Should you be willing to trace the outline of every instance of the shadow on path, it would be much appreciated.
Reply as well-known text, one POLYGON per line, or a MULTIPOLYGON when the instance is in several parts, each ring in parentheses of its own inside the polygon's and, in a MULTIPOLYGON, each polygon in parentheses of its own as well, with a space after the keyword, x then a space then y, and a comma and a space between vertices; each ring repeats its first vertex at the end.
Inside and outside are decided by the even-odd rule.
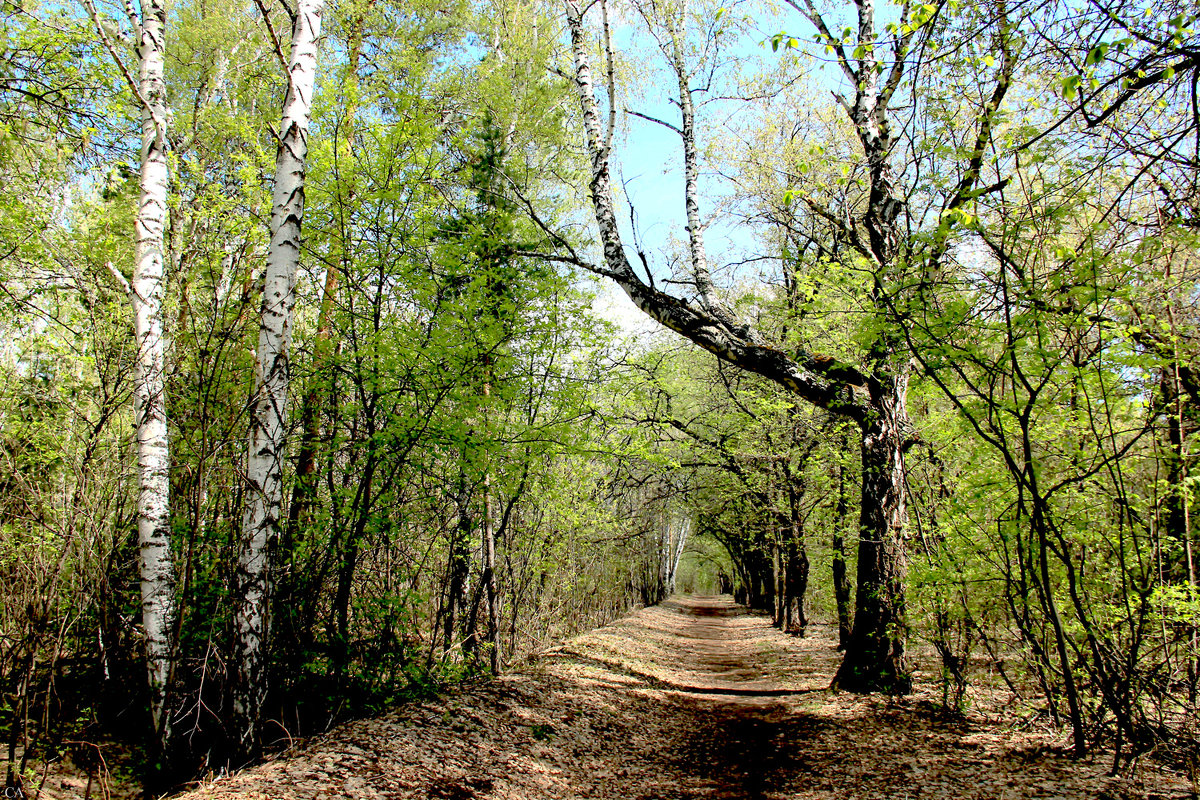
POLYGON ((986 800, 1145 800, 1192 797, 1183 781, 1161 776, 1147 786, 1103 777, 1108 762, 1076 762, 1060 753, 1051 734, 1013 731, 998 720, 1011 712, 1007 695, 979 696, 992 704, 969 720, 941 718, 932 710, 938 687, 925 680, 914 697, 897 699, 831 693, 827 688, 839 661, 834 630, 817 624, 808 638, 789 637, 773 629, 766 617, 746 611, 728 598, 676 597, 579 636, 545 654, 534 668, 456 690, 438 698, 402 706, 382 717, 351 723, 274 761, 202 787, 188 798, 210 800, 538 800, 586 798, 609 800, 986 800))

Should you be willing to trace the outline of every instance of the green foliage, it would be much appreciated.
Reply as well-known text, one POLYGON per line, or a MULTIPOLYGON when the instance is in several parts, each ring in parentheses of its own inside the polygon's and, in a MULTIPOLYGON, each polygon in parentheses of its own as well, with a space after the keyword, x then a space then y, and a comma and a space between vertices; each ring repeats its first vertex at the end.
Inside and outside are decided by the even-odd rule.
MULTIPOLYGON (((664 562, 683 519, 692 527, 675 577, 681 590, 732 590, 765 607, 777 593, 775 561, 811 564, 807 610, 832 622, 845 607, 833 575, 855 565, 861 476, 853 426, 802 406, 775 386, 653 337, 627 346, 591 310, 590 285, 568 268, 563 239, 585 254, 576 219, 590 172, 570 130, 577 112, 552 11, 506 0, 475 4, 344 0, 330 5, 309 152, 307 206, 291 365, 288 520, 273 555, 272 715, 299 734, 480 676, 485 661, 479 544, 488 507, 498 543, 501 651, 510 661, 667 591, 664 562)), ((749 75, 736 38, 766 10, 709 4, 678 18, 703 115, 730 110, 729 95, 755 96, 755 111, 706 152, 710 175, 733 176, 737 189, 713 194, 742 214, 746 262, 728 269, 730 303, 781 351, 869 372, 880 359, 918 360, 909 395, 909 615, 916 639, 931 646, 947 710, 968 709, 972 682, 1001 679, 1063 720, 1075 698, 1095 739, 1118 729, 1127 752, 1165 747, 1194 720, 1196 587, 1196 250, 1194 164, 1160 142, 1189 142, 1194 11, 1175 6, 1113 26, 1094 9, 1009 11, 1019 70, 979 166, 981 188, 948 204, 976 149, 976 119, 1002 64, 994 6, 907 3, 884 14, 886 37, 919 37, 898 91, 907 111, 891 157, 906 228, 895 263, 876 265, 860 249, 873 179, 859 136, 824 84, 796 78, 812 57, 877 55, 842 19, 813 37, 769 20, 780 67, 749 75), (1067 67, 1037 48, 1045 40, 1073 54, 1067 67)), ((0 45, 0 582, 11 589, 0 603, 0 723, 45 756, 64 732, 98 738, 129 724, 124 709, 142 707, 130 388, 134 349, 118 275, 131 274, 139 110, 83 14, 41 2, 6 7, 0 45), (15 731, 24 716, 51 721, 47 729, 15 731)), ((221 762, 232 665, 231 584, 240 528, 246 425, 278 106, 284 85, 271 35, 255 8, 221 1, 173 5, 168 26, 171 190, 166 292, 173 543, 181 584, 175 715, 183 766, 221 762)), ((648 70, 616 103, 649 91, 659 75, 648 70)), ((677 7, 647 11, 663 30, 677 7)), ((618 53, 616 76, 643 65, 618 53)))

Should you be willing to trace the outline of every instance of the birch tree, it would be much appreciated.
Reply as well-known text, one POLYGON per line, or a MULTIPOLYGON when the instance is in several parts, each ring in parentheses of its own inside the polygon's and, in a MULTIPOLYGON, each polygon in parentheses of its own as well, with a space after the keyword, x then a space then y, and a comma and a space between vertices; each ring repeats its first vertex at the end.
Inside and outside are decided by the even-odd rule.
POLYGON ((302 0, 293 12, 291 53, 285 64, 288 76, 277 150, 269 246, 265 271, 247 454, 247 489, 237 567, 237 589, 235 622, 237 674, 233 701, 241 750, 248 754, 257 748, 258 721, 266 691, 264 650, 268 631, 268 547, 280 532, 290 347, 296 276, 300 256, 307 146, 323 0, 302 0))
POLYGON ((92 0, 84 0, 98 33, 141 107, 141 141, 138 203, 134 221, 135 244, 132 282, 110 263, 108 267, 127 295, 131 304, 137 352, 133 398, 139 473, 138 516, 139 578, 152 719, 160 746, 170 739, 168 696, 173 651, 174 611, 174 575, 169 536, 169 475, 170 457, 165 396, 165 343, 162 311, 164 291, 164 234, 168 213, 167 127, 169 114, 164 76, 166 7, 160 0, 142 0, 139 15, 130 4, 125 5, 138 61, 138 80, 127 70, 92 0))

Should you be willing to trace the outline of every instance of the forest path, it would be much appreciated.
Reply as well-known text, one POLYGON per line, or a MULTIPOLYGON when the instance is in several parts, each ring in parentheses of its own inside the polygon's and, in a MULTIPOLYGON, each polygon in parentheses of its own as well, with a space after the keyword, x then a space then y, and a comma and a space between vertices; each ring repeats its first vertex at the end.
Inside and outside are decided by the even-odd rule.
POLYGON ((933 711, 933 686, 918 680, 918 693, 902 700, 831 693, 827 689, 839 659, 829 631, 820 625, 805 639, 780 634, 765 619, 722 598, 676 597, 573 639, 542 655, 535 667, 431 701, 407 705, 381 718, 350 723, 274 761, 203 786, 185 797, 287 800, 294 798, 412 798, 534 800, 544 798, 619 798, 631 800, 923 798, 999 800, 1007 798, 1159 798, 1188 796, 1182 783, 1156 773, 1150 786, 1103 777, 1105 763, 1072 761, 1046 746, 1045 736, 1015 732, 1002 717, 1006 699, 981 697, 969 720, 946 720, 933 711))

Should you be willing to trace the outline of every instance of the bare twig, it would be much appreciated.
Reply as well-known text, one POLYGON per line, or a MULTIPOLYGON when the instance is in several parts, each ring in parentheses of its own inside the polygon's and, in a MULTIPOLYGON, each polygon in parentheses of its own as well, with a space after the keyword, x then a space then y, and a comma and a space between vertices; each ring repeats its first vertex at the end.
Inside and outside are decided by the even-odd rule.
POLYGON ((106 267, 110 273, 115 279, 126 295, 132 298, 133 294, 133 289, 130 283, 120 271, 115 266, 111 261, 107 261, 106 267))

